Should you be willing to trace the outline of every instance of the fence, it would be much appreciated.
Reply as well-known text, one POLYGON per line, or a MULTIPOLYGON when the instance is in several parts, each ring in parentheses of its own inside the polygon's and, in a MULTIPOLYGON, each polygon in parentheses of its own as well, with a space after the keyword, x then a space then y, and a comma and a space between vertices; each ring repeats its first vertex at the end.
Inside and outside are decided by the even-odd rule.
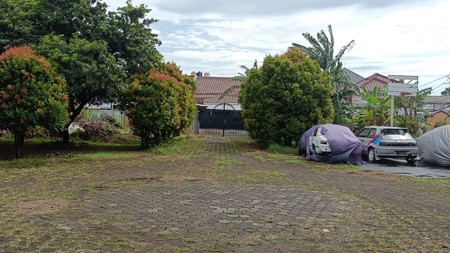
POLYGON ((125 117, 124 113, 119 110, 113 109, 114 110, 108 109, 87 109, 87 116, 92 119, 98 119, 102 117, 103 116, 109 116, 117 120, 117 122, 121 124, 121 125, 125 125, 125 117))
POLYGON ((214 136, 248 136, 248 132, 244 130, 234 130, 224 129, 226 130, 220 129, 199 129, 198 132, 199 135, 214 136))

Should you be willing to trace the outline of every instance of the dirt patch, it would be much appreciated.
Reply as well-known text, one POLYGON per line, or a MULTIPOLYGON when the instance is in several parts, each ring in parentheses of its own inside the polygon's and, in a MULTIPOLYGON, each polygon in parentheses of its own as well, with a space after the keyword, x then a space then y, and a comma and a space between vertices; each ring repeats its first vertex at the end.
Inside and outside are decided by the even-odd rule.
POLYGON ((58 212, 58 211, 67 207, 69 202, 65 200, 59 199, 54 199, 52 200, 39 200, 33 201, 23 202, 17 205, 17 209, 20 213, 27 214, 35 215, 38 214, 48 214, 58 212))

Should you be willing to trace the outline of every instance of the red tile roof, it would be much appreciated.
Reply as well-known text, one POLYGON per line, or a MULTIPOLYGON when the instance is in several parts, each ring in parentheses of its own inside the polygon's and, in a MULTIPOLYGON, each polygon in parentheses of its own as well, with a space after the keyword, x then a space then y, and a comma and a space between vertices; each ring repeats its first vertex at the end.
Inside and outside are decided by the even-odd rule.
POLYGON ((201 104, 212 103, 223 103, 238 104, 238 98, 239 88, 235 89, 228 95, 221 99, 219 98, 223 92, 234 85, 240 85, 241 81, 235 79, 231 77, 207 77, 204 76, 200 77, 196 77, 197 90, 195 94, 195 98, 197 103, 201 104))
POLYGON ((387 86, 388 82, 389 83, 397 82, 395 80, 391 80, 387 77, 383 75, 376 73, 358 82, 357 85, 361 88, 365 87, 364 88, 368 91, 371 92, 376 87, 383 89, 387 86))

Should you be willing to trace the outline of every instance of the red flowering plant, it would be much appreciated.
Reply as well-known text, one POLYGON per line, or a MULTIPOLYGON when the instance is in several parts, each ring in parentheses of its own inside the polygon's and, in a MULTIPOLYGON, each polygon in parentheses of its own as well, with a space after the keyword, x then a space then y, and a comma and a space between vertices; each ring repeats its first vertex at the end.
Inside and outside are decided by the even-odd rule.
POLYGON ((190 125, 195 114, 196 107, 193 93, 195 88, 195 83, 190 79, 182 75, 178 67, 172 63, 167 63, 164 68, 157 71, 150 71, 146 74, 135 78, 128 87, 124 94, 121 105, 129 118, 135 134, 141 137, 141 144, 142 148, 147 148, 151 145, 156 145, 177 135, 190 125))
POLYGON ((0 129, 10 130, 15 136, 16 144, 16 157, 22 156, 23 152, 23 145, 26 132, 35 127, 42 127, 55 131, 62 130, 67 120, 67 97, 65 80, 54 73, 49 62, 44 58, 38 55, 28 46, 22 46, 18 47, 12 47, 0 55, 0 129))

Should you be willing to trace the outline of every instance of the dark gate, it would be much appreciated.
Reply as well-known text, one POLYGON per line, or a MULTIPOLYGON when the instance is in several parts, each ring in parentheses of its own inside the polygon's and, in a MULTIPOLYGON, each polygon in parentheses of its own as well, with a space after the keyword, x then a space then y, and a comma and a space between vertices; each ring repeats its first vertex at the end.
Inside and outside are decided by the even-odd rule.
POLYGON ((226 103, 222 103, 215 106, 212 110, 207 110, 199 113, 199 119, 200 129, 222 129, 222 136, 225 136, 225 130, 244 130, 244 124, 242 116, 240 111, 236 111, 234 107, 230 104, 226 103), (227 106, 233 109, 231 110, 226 110, 227 106))

